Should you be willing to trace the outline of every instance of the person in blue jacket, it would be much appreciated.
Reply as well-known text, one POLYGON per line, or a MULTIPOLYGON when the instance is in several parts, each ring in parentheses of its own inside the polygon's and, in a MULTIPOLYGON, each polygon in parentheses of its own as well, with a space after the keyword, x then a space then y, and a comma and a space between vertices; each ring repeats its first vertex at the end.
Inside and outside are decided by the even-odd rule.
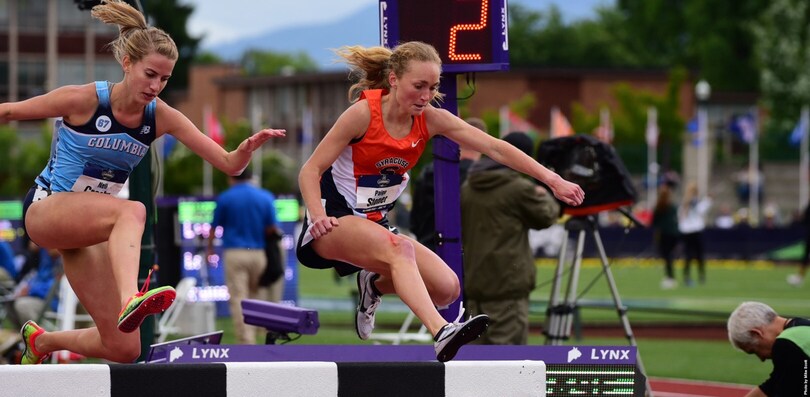
POLYGON ((58 250, 38 248, 38 265, 34 273, 22 280, 16 291, 14 302, 15 323, 19 326, 30 320, 37 320, 49 304, 49 310, 57 311, 59 302, 58 295, 52 289, 62 273, 62 261, 58 250), (48 303, 48 297, 52 299, 48 303))

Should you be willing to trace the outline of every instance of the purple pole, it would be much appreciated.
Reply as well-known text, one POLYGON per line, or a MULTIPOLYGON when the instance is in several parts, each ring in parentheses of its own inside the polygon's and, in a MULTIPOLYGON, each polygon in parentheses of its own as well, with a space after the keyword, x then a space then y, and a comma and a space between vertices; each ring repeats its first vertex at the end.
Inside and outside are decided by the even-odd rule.
MULTIPOLYGON (((459 162, 459 146, 451 140, 442 136, 437 136, 433 139, 434 169, 434 178, 435 226, 438 236, 437 253, 450 267, 457 275, 461 283, 461 297, 446 308, 439 308, 442 315, 447 321, 453 322, 458 315, 463 292, 463 276, 461 238, 459 162)), ((457 93, 456 74, 446 73, 442 76, 441 91, 445 96, 442 107, 452 113, 457 115, 457 93)))

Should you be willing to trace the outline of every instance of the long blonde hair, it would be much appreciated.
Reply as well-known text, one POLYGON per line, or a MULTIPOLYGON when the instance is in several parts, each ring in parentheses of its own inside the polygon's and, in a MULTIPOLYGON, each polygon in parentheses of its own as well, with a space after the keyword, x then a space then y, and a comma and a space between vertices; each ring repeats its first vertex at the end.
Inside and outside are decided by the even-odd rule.
MULTIPOLYGON (((411 41, 397 45, 393 50, 380 46, 369 47, 357 46, 344 46, 334 52, 350 66, 351 75, 359 80, 350 87, 348 94, 349 100, 353 102, 357 101, 362 91, 369 89, 389 89, 388 76, 392 70, 397 77, 401 77, 408 69, 410 61, 434 62, 441 67, 441 58, 433 46, 422 42, 411 41)), ((433 99, 441 99, 441 94, 437 92, 433 99)))
POLYGON ((133 63, 138 62, 151 53, 154 52, 164 56, 173 61, 178 60, 178 50, 176 45, 169 35, 159 28, 149 26, 143 14, 128 4, 120 0, 103 0, 101 4, 94 7, 91 11, 91 15, 107 24, 114 24, 119 26, 119 37, 108 44, 119 63, 123 62, 124 56, 128 56, 133 63))

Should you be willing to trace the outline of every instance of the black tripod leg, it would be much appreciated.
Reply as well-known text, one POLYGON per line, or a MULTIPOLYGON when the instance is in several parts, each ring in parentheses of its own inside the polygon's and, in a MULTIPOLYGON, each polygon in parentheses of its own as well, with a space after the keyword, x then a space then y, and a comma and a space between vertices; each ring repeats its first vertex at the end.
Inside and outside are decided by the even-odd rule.
POLYGON ((547 317, 546 344, 555 345, 560 345, 565 340, 569 339, 574 319, 574 311, 576 310, 577 288, 581 264, 585 235, 584 230, 579 230, 577 244, 571 266, 571 271, 566 289, 566 295, 564 299, 560 300, 560 284, 565 263, 565 259, 567 248, 567 243, 571 230, 569 230, 561 247, 558 265, 556 270, 554 282, 552 288, 552 292, 547 311, 547 317))
MULTIPOLYGON (((593 235, 601 260, 603 271, 607 279, 614 303, 616 309, 623 327, 626 336, 631 346, 637 346, 637 344, 627 316, 627 309, 622 303, 615 280, 612 274, 607 257, 598 229, 594 227, 593 231, 593 235)), ((645 377, 648 396, 652 396, 649 379, 646 374, 639 350, 635 349, 637 353, 636 357, 637 365, 639 369, 645 377)))
POLYGON ((554 277, 552 285, 551 292, 546 313, 546 325, 544 331, 546 338, 545 344, 555 345, 560 343, 557 341, 564 337, 561 328, 562 317, 564 314, 564 309, 561 305, 560 293, 561 289, 561 283, 564 270, 568 239, 568 231, 563 240, 561 245, 554 277))

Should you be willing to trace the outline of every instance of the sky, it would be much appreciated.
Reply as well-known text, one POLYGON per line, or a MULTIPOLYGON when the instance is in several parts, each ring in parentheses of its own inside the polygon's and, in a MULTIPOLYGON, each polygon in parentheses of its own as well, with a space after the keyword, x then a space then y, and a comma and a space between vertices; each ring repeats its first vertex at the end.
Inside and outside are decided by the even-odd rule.
MULTIPOLYGON (((202 0, 180 0, 184 3, 193 5, 195 9, 189 20, 189 30, 192 35, 206 34, 201 46, 207 47, 212 45, 226 43, 235 39, 257 35, 258 34, 299 25, 314 24, 331 21, 345 17, 373 4, 377 4, 379 0, 202 0)), ((596 5, 604 3, 610 0, 509 0, 509 4, 520 4, 531 9, 537 10, 546 9, 552 2, 562 9, 564 5, 575 9, 572 13, 586 13, 596 5)))

